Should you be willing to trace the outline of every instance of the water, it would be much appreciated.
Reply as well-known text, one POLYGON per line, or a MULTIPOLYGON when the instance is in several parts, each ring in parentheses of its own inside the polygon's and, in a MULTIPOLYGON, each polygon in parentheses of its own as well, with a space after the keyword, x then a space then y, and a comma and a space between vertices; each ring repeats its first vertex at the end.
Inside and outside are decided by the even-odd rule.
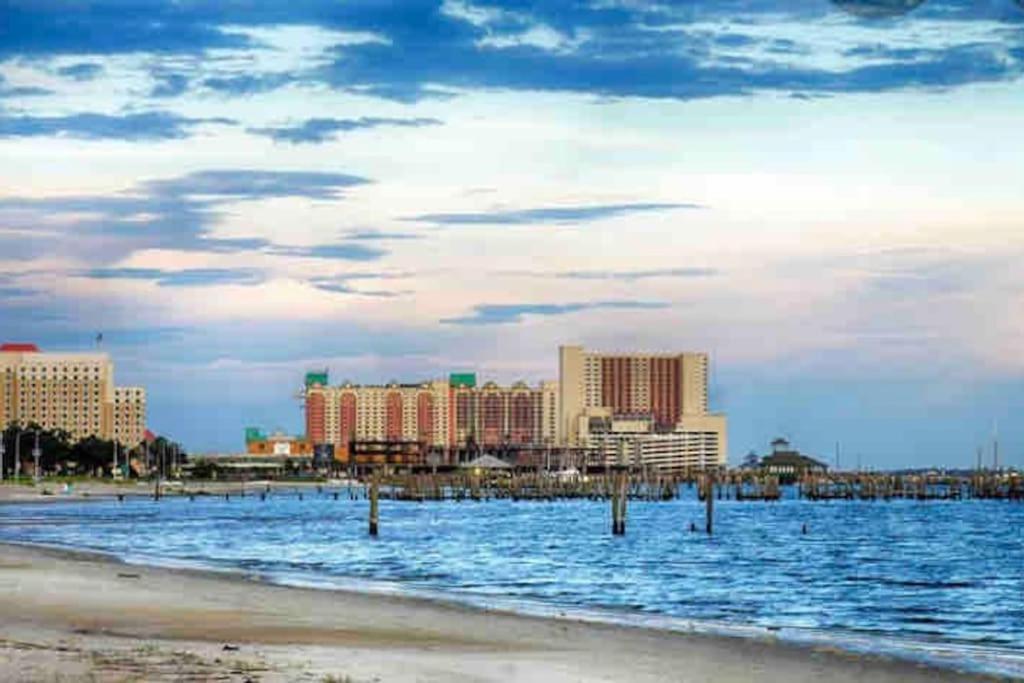
POLYGON ((702 528, 703 507, 688 490, 682 500, 665 503, 630 502, 626 537, 612 537, 608 502, 469 502, 417 503, 381 501, 381 537, 371 541, 366 534, 367 503, 306 492, 301 502, 295 494, 275 494, 269 497, 179 499, 0 506, 0 539, 92 549, 137 562, 236 569, 276 582, 321 587, 411 593, 527 612, 691 630, 774 637, 896 655, 965 669, 1024 677, 1024 505, 995 501, 937 502, 806 502, 788 498, 776 504, 723 502, 716 505, 716 536, 688 532, 691 521, 702 528))

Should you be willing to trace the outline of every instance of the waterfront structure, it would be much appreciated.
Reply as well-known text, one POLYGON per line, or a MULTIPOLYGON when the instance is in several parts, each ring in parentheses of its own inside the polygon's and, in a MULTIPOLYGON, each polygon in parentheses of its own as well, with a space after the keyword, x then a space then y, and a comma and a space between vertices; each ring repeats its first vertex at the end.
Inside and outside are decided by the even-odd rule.
POLYGON ((477 387, 475 375, 468 373, 453 374, 448 380, 433 380, 411 384, 361 385, 345 382, 337 386, 328 386, 328 372, 307 372, 304 396, 307 434, 313 444, 333 444, 337 457, 353 442, 417 442, 433 449, 457 448, 468 444, 491 447, 502 445, 554 443, 557 427, 557 383, 547 381, 533 388, 521 382, 504 388, 490 381, 477 387))
POLYGON ((778 438, 771 442, 772 453, 760 460, 759 467, 762 471, 772 475, 778 476, 783 483, 787 483, 798 480, 807 474, 821 475, 827 473, 829 467, 825 463, 801 453, 790 445, 786 439, 778 438))
POLYGON ((708 414, 708 355, 704 353, 605 353, 589 351, 580 346, 561 346, 559 350, 559 383, 561 416, 558 437, 560 442, 570 446, 579 445, 579 420, 589 410, 609 409, 613 414, 650 414, 658 430, 672 429, 686 416, 700 416, 708 414))
POLYGON ((146 412, 146 392, 140 387, 116 387, 114 383, 114 365, 107 353, 59 353, 43 352, 34 344, 8 344, 0 345, 0 424, 37 424, 44 429, 59 429, 67 431, 73 440, 94 436, 104 439, 118 439, 123 445, 134 446, 144 440, 146 412))
POLYGON ((503 387, 488 381, 481 388, 451 383, 453 423, 448 445, 454 446, 470 443, 487 448, 501 446, 554 445, 557 433, 557 408, 558 390, 556 382, 543 382, 533 388, 520 381, 508 387, 503 387))
POLYGON ((349 463, 349 450, 353 444, 420 444, 421 455, 429 451, 460 452, 472 458, 484 452, 549 459, 551 451, 587 453, 588 461, 599 467, 616 464, 623 447, 636 452, 635 464, 675 471, 725 466, 727 450, 726 417, 708 412, 708 356, 704 353, 650 354, 605 354, 586 351, 580 346, 562 346, 559 351, 560 380, 531 386, 521 381, 505 387, 493 382, 478 383, 474 373, 454 373, 447 379, 408 384, 358 385, 347 382, 331 387, 327 370, 307 373, 304 394, 307 436, 314 446, 330 445, 336 460, 349 463))
POLYGON ((250 427, 245 430, 246 454, 254 456, 301 457, 312 457, 314 453, 313 443, 306 437, 295 436, 277 432, 267 435, 257 428, 250 427))
POLYGON ((413 384, 361 385, 345 382, 338 386, 328 386, 328 373, 324 372, 307 373, 304 394, 307 436, 313 444, 334 444, 336 451, 354 441, 416 441, 439 447, 447 445, 450 429, 449 388, 446 382, 439 380, 413 384))
POLYGON ((617 464, 656 467, 663 470, 679 471, 694 468, 725 467, 727 458, 727 426, 725 416, 708 412, 708 384, 709 362, 707 353, 605 353, 589 351, 580 346, 562 346, 559 350, 559 398, 558 443, 566 447, 585 449, 595 464, 609 466, 617 464))
POLYGON ((656 421, 648 414, 614 415, 607 411, 602 414, 592 410, 582 424, 579 439, 583 451, 587 453, 588 465, 600 467, 625 466, 642 469, 648 468, 675 473, 724 467, 725 459, 727 441, 725 417, 720 415, 686 416, 672 430, 658 429, 656 421))

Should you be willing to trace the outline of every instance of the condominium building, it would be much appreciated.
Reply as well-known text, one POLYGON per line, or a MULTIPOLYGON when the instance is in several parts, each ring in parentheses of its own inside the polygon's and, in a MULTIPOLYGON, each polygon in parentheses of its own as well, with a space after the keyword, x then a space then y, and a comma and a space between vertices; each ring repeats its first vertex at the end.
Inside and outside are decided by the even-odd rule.
POLYGON ((342 446, 354 441, 415 441, 438 448, 455 447, 469 443, 488 446, 504 444, 537 444, 554 442, 557 428, 557 384, 549 381, 532 388, 521 382, 505 388, 489 382, 478 388, 474 374, 454 374, 448 381, 434 380, 416 384, 358 385, 347 382, 337 386, 328 386, 327 372, 307 373, 305 397, 307 435, 315 444, 326 443, 342 446))
POLYGON ((74 441, 93 435, 105 439, 116 438, 126 445, 138 444, 144 436, 146 414, 145 391, 137 387, 118 389, 114 384, 114 365, 106 353, 43 353, 35 344, 2 344, 0 348, 0 424, 36 424, 47 429, 66 430, 74 441))
POLYGON ((444 447, 448 442, 450 429, 449 384, 440 380, 414 384, 358 385, 348 382, 338 386, 328 386, 326 372, 308 373, 306 379, 305 402, 307 436, 315 444, 332 443, 340 446, 355 441, 418 441, 433 446, 444 447))
POLYGON ((727 426, 725 416, 708 413, 708 355, 704 353, 601 353, 588 351, 579 346, 564 346, 559 349, 559 401, 558 442, 566 447, 587 449, 596 464, 608 466, 618 464, 656 467, 671 470, 725 466, 727 458, 727 426), (630 455, 622 462, 625 453, 630 455))
POLYGON ((543 382, 532 388, 522 381, 507 387, 502 387, 493 382, 486 382, 481 388, 453 382, 451 387, 452 401, 453 429, 448 443, 453 446, 473 442, 481 446, 516 445, 554 445, 557 432, 557 382, 543 382))
POLYGON ((580 346, 562 346, 559 350, 559 386, 561 413, 558 438, 561 443, 572 446, 579 444, 579 419, 589 409, 607 409, 613 414, 648 414, 652 416, 656 429, 673 429, 684 416, 698 416, 708 414, 708 357, 706 353, 603 353, 588 351, 580 346))

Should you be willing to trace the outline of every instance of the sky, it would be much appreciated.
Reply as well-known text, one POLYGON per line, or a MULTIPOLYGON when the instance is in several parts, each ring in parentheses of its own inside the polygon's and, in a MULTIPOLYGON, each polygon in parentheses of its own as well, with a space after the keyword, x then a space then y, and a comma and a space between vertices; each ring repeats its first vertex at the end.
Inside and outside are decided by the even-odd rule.
POLYGON ((712 358, 711 407, 728 415, 731 463, 782 434, 810 454, 868 467, 970 466, 980 446, 988 463, 998 434, 1002 462, 1024 466, 1024 192, 1020 187, 1024 146, 1024 7, 1016 0, 692 0, 384 1, 0 0, 0 338, 38 343, 44 350, 91 350, 98 332, 116 363, 116 381, 148 388, 150 428, 182 440, 191 451, 239 451, 245 425, 302 432, 299 391, 305 370, 327 367, 334 382, 416 381, 466 369, 501 382, 557 379, 557 346, 578 343, 597 350, 707 351, 712 358))

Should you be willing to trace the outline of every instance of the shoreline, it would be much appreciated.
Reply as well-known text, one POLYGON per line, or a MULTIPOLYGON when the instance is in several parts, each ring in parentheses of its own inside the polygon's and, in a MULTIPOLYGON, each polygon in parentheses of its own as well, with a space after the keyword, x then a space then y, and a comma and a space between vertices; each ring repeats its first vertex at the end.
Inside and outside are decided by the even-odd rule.
MULTIPOLYGON (((155 497, 152 482, 138 483, 116 483, 97 480, 73 482, 71 493, 59 492, 62 482, 43 482, 38 486, 0 482, 0 506, 23 504, 50 504, 66 502, 112 501, 121 496, 127 499, 146 499, 155 497)), ((161 486, 161 498, 172 498, 192 496, 222 496, 226 494, 233 496, 252 496, 268 487, 272 492, 307 491, 311 489, 337 487, 326 482, 304 481, 286 481, 264 480, 244 482, 210 480, 191 486, 175 483, 161 486)))
POLYGON ((803 645, 776 639, 690 633, 561 617, 543 617, 428 597, 360 593, 343 589, 284 586, 238 570, 210 570, 160 567, 131 563, 104 553, 2 543, 0 553, 0 679, 19 680, 24 674, 10 666, 39 666, 38 659, 50 660, 48 677, 73 675, 75 657, 58 657, 72 640, 79 651, 113 649, 122 657, 158 659, 162 649, 185 646, 216 665, 217 652, 245 653, 262 672, 255 680, 329 680, 328 676, 349 676, 354 680, 600 680, 651 680, 728 681, 757 680, 913 681, 992 680, 1001 679, 872 654, 859 654, 828 646, 803 645), (294 678, 295 655, 301 655, 309 677, 294 678), (139 638, 149 641, 149 654, 132 651, 139 638), (440 666, 444 673, 436 678, 421 675, 440 666), (10 643, 33 643, 23 651, 10 643))

